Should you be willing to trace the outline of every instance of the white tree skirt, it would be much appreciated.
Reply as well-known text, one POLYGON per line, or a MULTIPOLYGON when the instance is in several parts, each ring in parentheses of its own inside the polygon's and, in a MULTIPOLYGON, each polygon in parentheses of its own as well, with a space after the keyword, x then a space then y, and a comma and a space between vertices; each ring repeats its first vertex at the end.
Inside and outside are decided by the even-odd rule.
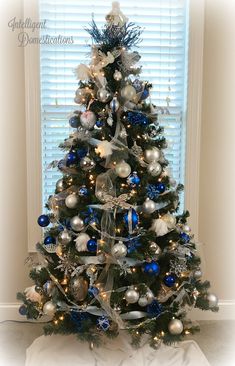
POLYGON ((72 335, 66 336, 61 335, 43 336, 37 338, 27 350, 26 361, 25 366, 115 366, 210 366, 206 358, 195 341, 185 341, 173 347, 162 345, 158 350, 154 350, 146 344, 138 350, 133 349, 129 344, 128 339, 124 334, 113 340, 106 339, 106 344, 99 348, 95 348, 91 351, 88 344, 79 342, 76 337, 72 335))

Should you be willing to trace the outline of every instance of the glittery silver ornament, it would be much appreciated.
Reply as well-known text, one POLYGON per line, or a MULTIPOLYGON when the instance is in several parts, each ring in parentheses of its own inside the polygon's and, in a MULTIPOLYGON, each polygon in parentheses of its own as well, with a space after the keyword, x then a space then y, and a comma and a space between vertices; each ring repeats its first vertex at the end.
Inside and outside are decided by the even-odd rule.
POLYGON ((119 108, 120 105, 116 97, 114 97, 110 103, 110 106, 112 113, 116 112, 119 108))
POLYGON ((80 119, 81 124, 84 128, 89 130, 93 128, 95 126, 96 120, 96 116, 94 112, 90 111, 86 111, 81 114, 80 119))
POLYGON ((200 279, 202 276, 202 272, 199 268, 198 270, 195 270, 193 274, 194 278, 196 279, 200 279))
POLYGON ((139 294, 136 290, 132 289, 128 289, 125 293, 125 298, 128 303, 133 304, 131 303, 136 303, 139 299, 139 294))
POLYGON ((161 165, 157 162, 153 162, 149 164, 147 168, 148 172, 153 176, 158 176, 160 175, 162 170, 161 165))
POLYGON ((177 319, 173 319, 169 322, 168 327, 168 329, 171 334, 174 335, 178 335, 182 333, 183 331, 183 322, 182 324, 181 320, 177 319))
POLYGON ((130 85, 126 85, 121 91, 121 96, 125 99, 129 101, 132 100, 136 97, 136 91, 134 87, 130 85))
POLYGON ((212 293, 211 293, 207 295, 207 299, 209 302, 209 307, 212 308, 218 306, 218 299, 216 295, 212 293))
POLYGON ((54 316, 54 315, 56 311, 56 305, 50 301, 49 301, 45 303, 43 307, 43 310, 44 314, 45 314, 49 316, 54 316))
POLYGON ((147 297, 143 296, 141 296, 138 301, 138 305, 142 307, 144 307, 148 305, 148 301, 147 297))
POLYGON ((116 70, 115 71, 113 75, 113 77, 116 81, 120 81, 122 79, 122 75, 120 71, 116 70))
POLYGON ((157 243, 153 242, 151 242, 149 246, 149 249, 151 253, 157 256, 160 256, 162 252, 161 248, 159 247, 157 243))
POLYGON ((153 213, 156 209, 156 203, 152 200, 148 198, 147 198, 143 204, 142 206, 143 212, 148 213, 146 214, 150 214, 153 213))
POLYGON ((71 218, 70 222, 71 228, 75 231, 79 231, 83 230, 84 226, 84 223, 82 219, 78 216, 73 216, 75 217, 71 218))
POLYGON ((64 184, 63 179, 59 179, 56 183, 56 191, 59 192, 63 191, 64 189, 64 184))
POLYGON ((115 168, 115 171, 118 176, 122 178, 126 178, 130 175, 131 171, 131 168, 129 164, 124 161, 123 161, 119 163, 118 163, 115 168))
POLYGON ((107 89, 103 88, 99 89, 97 92, 97 96, 98 100, 104 103, 106 103, 109 99, 110 101, 111 95, 111 94, 107 89))
POLYGON ((72 209, 76 207, 78 203, 78 199, 77 195, 73 193, 73 194, 68 195, 65 200, 65 204, 67 207, 72 209))
POLYGON ((82 301, 86 298, 88 290, 88 283, 82 276, 78 276, 73 278, 72 278, 70 282, 70 291, 72 295, 76 301, 82 301))
POLYGON ((80 165, 83 170, 86 171, 92 170, 95 166, 95 164, 94 159, 93 161, 90 157, 86 156, 87 157, 82 158, 80 162, 80 165))
POLYGON ((116 258, 122 258, 126 256, 127 252, 127 248, 125 244, 124 245, 121 241, 116 244, 114 244, 111 250, 111 254, 116 258))
POLYGON ((72 239, 71 235, 69 234, 67 230, 63 230, 65 231, 60 232, 58 236, 58 240, 62 245, 66 245, 69 244, 72 239))
POLYGON ((158 161, 160 159, 161 155, 161 154, 160 150, 156 147, 153 147, 144 151, 144 156, 145 160, 149 163, 158 161))

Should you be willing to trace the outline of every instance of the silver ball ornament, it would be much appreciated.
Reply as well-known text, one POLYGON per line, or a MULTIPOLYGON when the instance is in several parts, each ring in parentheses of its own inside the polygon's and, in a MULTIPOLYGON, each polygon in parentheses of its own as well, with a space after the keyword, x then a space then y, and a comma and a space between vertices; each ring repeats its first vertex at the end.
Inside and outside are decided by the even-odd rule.
POLYGON ((144 153, 145 160, 149 163, 158 161, 160 159, 161 155, 161 154, 160 150, 156 147, 152 147, 152 148, 145 150, 144 153))
POLYGON ((115 71, 113 75, 114 80, 119 81, 122 79, 122 75, 120 71, 116 70, 115 71))
POLYGON ((106 262, 106 257, 105 253, 101 253, 103 252, 97 254, 97 258, 98 262, 102 264, 106 262))
POLYGON ((74 277, 70 282, 70 291, 72 295, 76 301, 82 301, 86 298, 88 290, 88 282, 81 276, 76 276, 78 277, 74 277))
POLYGON ((56 305, 51 302, 52 301, 49 301, 45 303, 43 307, 43 310, 44 314, 45 314, 49 316, 54 316, 54 315, 56 311, 56 305))
POLYGON ((90 111, 86 111, 81 114, 80 119, 81 124, 84 128, 89 130, 93 128, 95 126, 96 120, 96 116, 94 112, 90 111))
POLYGON ((60 232, 58 236, 58 240, 62 245, 66 245, 69 244, 72 239, 71 235, 69 234, 67 230, 63 230, 65 231, 60 232))
POLYGON ((142 206, 143 212, 144 212, 148 214, 152 214, 156 209, 156 203, 152 200, 148 198, 147 198, 143 204, 142 206))
POLYGON ((118 244, 113 245, 113 246, 111 250, 111 254, 116 258, 122 258, 126 256, 127 254, 127 249, 126 245, 121 242, 116 243, 118 244))
POLYGON ((138 305, 142 307, 144 307, 148 305, 148 301, 147 297, 143 296, 141 296, 138 301, 138 305))
POLYGON ((83 230, 84 226, 84 223, 82 219, 78 216, 73 216, 75 217, 71 218, 70 222, 71 228, 75 231, 79 231, 83 230))
POLYGON ((218 299, 216 295, 212 293, 211 293, 207 295, 207 299, 209 302, 209 307, 212 308, 218 306, 218 299))
POLYGON ((119 108, 120 105, 116 97, 114 97, 110 103, 110 106, 112 113, 116 112, 119 108))
POLYGON ((86 156, 87 157, 82 158, 80 162, 80 166, 84 171, 88 171, 93 169, 95 166, 95 164, 94 159, 93 161, 90 157, 86 156))
POLYGON ((200 279, 202 276, 202 272, 199 268, 198 270, 195 270, 193 274, 194 278, 196 279, 200 279))
POLYGON ((125 293, 125 298, 127 302, 131 304, 136 303, 139 299, 139 294, 136 290, 132 289, 128 289, 125 293))
POLYGON ((67 207, 72 209, 76 207, 78 203, 78 198, 76 194, 71 194, 67 196, 65 200, 65 204, 67 207))
POLYGON ((119 163, 118 163, 115 168, 115 171, 118 176, 122 178, 126 178, 130 175, 131 171, 131 168, 129 164, 124 161, 123 161, 119 163))
POLYGON ((161 174, 162 170, 162 169, 161 165, 157 162, 153 162, 149 164, 147 168, 148 172, 153 176, 159 176, 161 174))
POLYGON ((183 331, 183 322, 182 324, 181 320, 177 319, 173 319, 169 322, 168 327, 168 329, 171 334, 174 335, 178 335, 182 333, 183 331))
POLYGON ((136 95, 136 91, 134 87, 130 85, 126 85, 121 91, 121 96, 125 99, 129 101, 135 99, 136 95))
POLYGON ((109 99, 110 101, 111 95, 111 94, 107 89, 103 88, 99 89, 97 92, 97 96, 98 100, 104 103, 106 103, 109 99))
POLYGON ((60 192, 64 190, 64 186, 63 179, 59 179, 56 183, 56 188, 57 192, 60 192))
POLYGON ((149 249, 151 253, 157 256, 160 256, 162 252, 161 248, 159 247, 157 243, 153 242, 151 242, 149 246, 149 249))

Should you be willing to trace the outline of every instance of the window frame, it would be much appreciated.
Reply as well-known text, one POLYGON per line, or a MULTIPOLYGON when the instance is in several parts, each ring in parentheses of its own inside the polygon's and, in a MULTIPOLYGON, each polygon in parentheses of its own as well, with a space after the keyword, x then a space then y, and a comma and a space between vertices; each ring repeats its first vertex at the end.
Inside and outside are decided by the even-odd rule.
MULTIPOLYGON (((199 205, 198 201, 199 193, 200 149, 201 123, 202 95, 203 65, 204 20, 204 0, 192 1, 189 2, 189 43, 188 66, 187 112, 186 121, 185 178, 185 206, 190 212, 191 216, 189 221, 195 236, 195 240, 198 241, 198 219, 199 205)), ((35 244, 42 239, 42 229, 36 224, 37 218, 42 213, 42 175, 41 152, 41 115, 40 92, 40 45, 25 46, 24 52, 25 62, 25 99, 26 121, 26 138, 27 160, 27 213, 28 235, 28 251, 32 253, 36 251, 35 244)), ((39 19, 38 0, 24 0, 24 18, 28 17, 36 21, 39 19)), ((34 32, 34 36, 39 35, 34 32)))

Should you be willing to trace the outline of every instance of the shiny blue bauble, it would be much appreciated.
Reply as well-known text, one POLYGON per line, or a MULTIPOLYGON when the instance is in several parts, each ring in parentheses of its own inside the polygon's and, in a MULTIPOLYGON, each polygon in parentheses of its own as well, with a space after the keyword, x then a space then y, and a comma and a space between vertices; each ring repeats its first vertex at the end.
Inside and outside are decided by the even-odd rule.
POLYGON ((164 193, 164 192, 166 188, 165 184, 160 182, 156 184, 156 189, 159 194, 164 193))
POLYGON ((79 196, 87 196, 89 193, 88 189, 84 186, 83 186, 79 188, 78 192, 79 196))
POLYGON ((138 186, 140 182, 140 178, 138 176, 136 172, 134 172, 127 178, 127 183, 132 187, 134 187, 138 186))
POLYGON ((42 214, 44 215, 41 215, 39 216, 37 221, 39 226, 44 227, 48 226, 50 224, 50 220, 48 215, 42 214))
POLYGON ((93 238, 89 240, 88 239, 87 246, 87 250, 90 252, 96 252, 97 250, 97 240, 93 238))
POLYGON ((77 150, 77 155, 78 159, 80 159, 84 158, 87 154, 88 150, 87 152, 87 149, 83 148, 81 148, 77 150))
POLYGON ((20 315, 24 316, 27 315, 27 308, 24 304, 19 307, 19 311, 20 315))
POLYGON ((69 119, 69 123, 72 128, 77 128, 79 125, 79 118, 75 116, 74 116, 69 119))
POLYGON ((97 120, 96 122, 96 126, 99 128, 103 126, 104 124, 105 123, 101 120, 97 120))
POLYGON ((67 156, 66 165, 69 166, 76 164, 78 161, 77 155, 75 151, 70 151, 72 152, 69 152, 67 156))
POLYGON ((139 217, 137 213, 134 209, 131 209, 130 218, 129 217, 129 211, 126 212, 123 217, 124 222, 127 228, 129 228, 129 219, 130 221, 130 225, 132 226, 132 230, 137 226, 139 221, 139 217))
POLYGON ((150 275, 158 276, 160 272, 160 267, 158 263, 154 261, 150 261, 152 262, 146 262, 143 266, 143 272, 150 275))
POLYGON ((101 316, 97 318, 97 324, 98 328, 104 331, 108 331, 106 330, 110 327, 110 323, 108 318, 104 316, 101 316))
POLYGON ((143 93, 141 95, 140 99, 143 100, 147 98, 148 98, 149 94, 149 90, 148 89, 144 89, 143 93))
POLYGON ((55 238, 51 236, 47 236, 46 238, 45 236, 44 243, 46 245, 51 244, 55 244, 56 243, 56 239, 55 238))
POLYGON ((166 275, 163 280, 165 285, 168 287, 173 287, 175 285, 176 279, 175 275, 169 274, 170 275, 166 275))
POLYGON ((180 238, 184 243, 188 243, 190 240, 190 236, 187 234, 183 232, 181 233, 180 234, 180 238))

